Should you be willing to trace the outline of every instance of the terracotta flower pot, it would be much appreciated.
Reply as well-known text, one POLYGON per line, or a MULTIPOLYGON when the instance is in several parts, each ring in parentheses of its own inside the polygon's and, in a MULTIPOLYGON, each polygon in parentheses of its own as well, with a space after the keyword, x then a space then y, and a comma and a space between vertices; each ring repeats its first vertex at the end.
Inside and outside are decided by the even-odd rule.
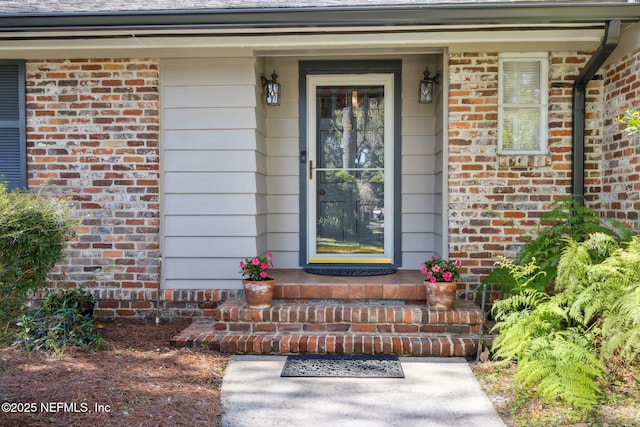
POLYGON ((245 300, 249 308, 256 308, 258 309, 271 307, 275 283, 275 279, 271 279, 259 281, 248 280, 242 280, 244 292, 245 300))
POLYGON ((455 299, 457 287, 457 282, 432 282, 425 279, 426 296, 429 307, 436 310, 450 310, 454 308, 455 299))

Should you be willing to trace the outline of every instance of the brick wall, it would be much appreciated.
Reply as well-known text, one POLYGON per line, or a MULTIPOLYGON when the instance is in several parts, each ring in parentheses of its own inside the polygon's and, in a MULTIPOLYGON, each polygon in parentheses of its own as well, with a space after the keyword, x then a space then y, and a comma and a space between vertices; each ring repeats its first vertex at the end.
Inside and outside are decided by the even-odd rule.
MULTIPOLYGON (((462 281, 467 285, 463 297, 473 298, 477 287, 481 281, 493 268, 498 255, 514 256, 522 245, 526 236, 552 201, 569 194, 571 183, 571 145, 572 93, 573 81, 590 57, 589 52, 552 52, 550 56, 549 79, 549 154, 530 156, 497 155, 498 53, 452 53, 449 62, 450 87, 449 98, 450 109, 449 124, 449 240, 450 256, 462 260, 462 281)), ((589 86, 589 103, 597 99, 600 89, 589 86)), ((597 120, 589 134, 590 138, 598 136, 597 120)), ((598 110, 597 104, 593 107, 594 113, 598 110)))
POLYGON ((80 59, 72 60, 27 61, 27 128, 28 182, 30 187, 44 186, 49 193, 70 197, 80 222, 77 239, 69 245, 67 258, 52 274, 52 280, 70 286, 88 286, 99 299, 98 313, 104 315, 136 315, 153 309, 158 286, 159 226, 159 86, 158 62, 146 59, 80 59))
POLYGON ((640 232, 640 219, 638 215, 640 208, 640 135, 629 136, 621 130, 625 127, 615 122, 615 118, 621 115, 628 109, 640 109, 640 48, 606 68, 604 78, 605 91, 604 96, 604 131, 602 143, 602 154, 599 165, 599 181, 595 181, 589 189, 592 196, 605 216, 623 221, 632 226, 636 232, 640 232))

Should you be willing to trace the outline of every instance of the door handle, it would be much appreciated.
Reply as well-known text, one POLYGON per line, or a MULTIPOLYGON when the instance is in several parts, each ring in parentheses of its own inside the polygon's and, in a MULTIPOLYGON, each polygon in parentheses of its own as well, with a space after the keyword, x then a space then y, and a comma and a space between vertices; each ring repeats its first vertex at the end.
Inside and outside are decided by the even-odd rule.
POLYGON ((309 179, 312 180, 313 178, 313 162, 311 159, 309 162, 309 179))

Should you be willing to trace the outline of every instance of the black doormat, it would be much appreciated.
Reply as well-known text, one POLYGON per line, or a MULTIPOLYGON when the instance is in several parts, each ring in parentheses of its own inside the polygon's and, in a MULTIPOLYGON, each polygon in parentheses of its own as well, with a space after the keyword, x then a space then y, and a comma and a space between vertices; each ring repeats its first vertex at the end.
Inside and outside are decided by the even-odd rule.
POLYGON ((398 357, 391 355, 355 355, 333 354, 305 354, 303 355, 292 355, 288 356, 281 373, 281 377, 342 377, 381 378, 404 378, 404 374, 398 357))
POLYGON ((304 271, 312 274, 332 276, 349 276, 354 277, 377 276, 393 274, 397 272, 397 266, 377 266, 369 264, 362 265, 326 264, 321 265, 307 265, 303 267, 304 271))

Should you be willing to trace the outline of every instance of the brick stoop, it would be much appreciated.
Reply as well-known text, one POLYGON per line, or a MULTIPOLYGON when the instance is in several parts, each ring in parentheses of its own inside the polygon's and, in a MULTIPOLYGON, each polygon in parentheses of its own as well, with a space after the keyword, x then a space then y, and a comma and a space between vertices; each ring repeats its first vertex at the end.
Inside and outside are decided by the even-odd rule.
POLYGON ((481 321, 480 309, 473 302, 458 300, 455 309, 444 311, 431 310, 426 305, 408 304, 401 300, 314 300, 310 299, 276 300, 270 309, 249 309, 243 300, 233 299, 227 301, 214 310, 213 320, 199 319, 171 340, 172 347, 195 347, 206 346, 223 353, 242 354, 342 353, 353 354, 391 354, 411 356, 475 357, 481 321))

